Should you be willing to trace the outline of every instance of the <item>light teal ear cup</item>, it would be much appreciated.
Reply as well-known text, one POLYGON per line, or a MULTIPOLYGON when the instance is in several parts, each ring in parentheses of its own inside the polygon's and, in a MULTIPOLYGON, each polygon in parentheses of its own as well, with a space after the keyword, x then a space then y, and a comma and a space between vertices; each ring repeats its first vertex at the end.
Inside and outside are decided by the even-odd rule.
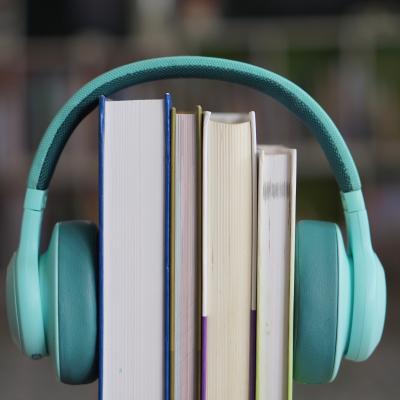
POLYGON ((59 223, 55 226, 48 250, 40 259, 40 280, 47 346, 50 354, 54 360, 58 377, 62 382, 72 384, 90 383, 97 378, 97 235, 97 227, 93 224, 81 221, 59 223))
POLYGON ((343 240, 336 224, 318 221, 300 221, 296 228, 295 289, 294 308, 295 312, 294 349, 294 379, 299 382, 306 383, 324 383, 332 381, 336 375, 342 358, 346 349, 349 332, 349 322, 351 307, 350 284, 350 266, 347 260, 343 240))
POLYGON ((346 354, 346 358, 356 361, 364 361, 371 355, 377 346, 381 338, 383 331, 385 319, 386 301, 386 281, 384 269, 377 255, 374 253, 371 258, 374 264, 375 274, 373 284, 365 301, 368 312, 365 319, 364 324, 367 334, 364 334, 360 341, 359 350, 356 357, 355 355, 350 353, 346 354))
POLYGON ((7 268, 6 281, 6 306, 8 322, 10 330, 11 336, 15 344, 22 350, 22 344, 19 323, 18 308, 16 303, 15 286, 15 273, 16 253, 14 253, 11 259, 7 268))
MULTIPOLYGON (((40 330, 34 329, 35 325, 31 330, 23 330, 24 323, 23 319, 27 312, 21 314, 21 306, 19 303, 20 296, 17 295, 18 290, 17 279, 17 253, 14 253, 7 267, 6 282, 6 307, 8 323, 12 339, 19 349, 33 359, 37 360, 48 354, 43 326, 43 324, 36 324, 36 326, 40 326, 40 330), (41 348, 40 352, 34 351, 41 348)), ((39 317, 41 317, 41 309, 37 309, 41 307, 40 298, 40 292, 39 295, 38 307, 32 307, 34 311, 40 311, 39 317)), ((32 312, 31 321, 34 320, 35 313, 31 310, 26 310, 32 312)), ((20 293, 26 293, 26 297, 30 295, 29 291, 23 292, 20 289, 20 293)), ((25 322, 25 326, 30 326, 25 322)), ((25 289, 30 287, 26 286, 25 289)))

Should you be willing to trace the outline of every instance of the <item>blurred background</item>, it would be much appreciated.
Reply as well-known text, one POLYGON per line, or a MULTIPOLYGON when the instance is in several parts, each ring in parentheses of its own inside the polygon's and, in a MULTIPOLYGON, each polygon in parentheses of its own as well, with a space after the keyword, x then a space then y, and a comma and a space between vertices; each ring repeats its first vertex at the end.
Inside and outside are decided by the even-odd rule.
MULTIPOLYGON (((249 62, 272 70, 293 80, 313 95, 328 112, 341 130, 360 170, 372 229, 373 243, 386 269, 388 285, 388 309, 386 327, 381 344, 368 362, 357 364, 344 361, 335 383, 321 386, 294 385, 294 399, 394 399, 400 394, 399 286, 400 178, 400 8, 398 1, 314 0, 116 0, 52 0, 32 1, 0 0, 0 239, 0 398, 5 399, 97 399, 97 384, 75 388, 57 383, 51 360, 32 361, 20 354, 12 343, 6 323, 4 286, 6 266, 17 244, 24 193, 29 166, 42 134, 57 110, 80 86, 97 75, 118 65, 149 57, 185 54, 217 56, 249 62)), ((156 98, 169 90, 178 109, 191 111, 197 103, 212 111, 256 111, 258 143, 282 143, 298 149, 298 218, 316 218, 334 221, 343 226, 338 189, 321 151, 309 132, 288 112, 275 102, 252 90, 232 84, 193 80, 172 80, 140 85, 115 95, 120 98, 156 98)), ((96 109, 80 126, 66 147, 52 182, 44 225, 43 250, 46 246, 55 221, 80 218, 97 221, 97 173, 98 117, 96 109)))

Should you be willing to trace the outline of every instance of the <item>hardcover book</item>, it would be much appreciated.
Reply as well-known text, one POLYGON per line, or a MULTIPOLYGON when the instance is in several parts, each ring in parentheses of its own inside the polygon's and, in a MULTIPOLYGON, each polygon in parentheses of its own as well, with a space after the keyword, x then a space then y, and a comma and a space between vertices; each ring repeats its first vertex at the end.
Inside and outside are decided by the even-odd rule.
POLYGON ((100 177, 99 181, 100 203, 100 345, 99 398, 105 400, 146 399, 169 399, 169 223, 170 119, 170 96, 166 94, 165 99, 112 101, 102 97, 100 103, 100 177))
POLYGON ((255 126, 255 117, 253 112, 248 114, 222 114, 205 112, 203 136, 203 255, 202 362, 202 400, 246 400, 253 397, 254 389, 254 319, 255 307, 254 278, 256 261, 255 244, 256 221, 254 204, 256 199, 255 126))
POLYGON ((172 107, 171 118, 171 267, 171 312, 170 316, 171 336, 171 355, 170 359, 171 367, 171 400, 193 400, 198 399, 200 380, 200 369, 201 279, 201 215, 200 211, 201 203, 200 199, 201 191, 200 179, 201 155, 201 124, 202 114, 201 107, 197 106, 196 113, 178 113, 172 107))

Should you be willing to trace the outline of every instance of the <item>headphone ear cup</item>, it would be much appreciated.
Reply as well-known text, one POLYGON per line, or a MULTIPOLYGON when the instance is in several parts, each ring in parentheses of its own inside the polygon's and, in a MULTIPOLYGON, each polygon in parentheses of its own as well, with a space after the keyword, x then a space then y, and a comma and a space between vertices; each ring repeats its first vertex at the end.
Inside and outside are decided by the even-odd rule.
POLYGON ((294 380, 303 383, 325 383, 334 379, 338 368, 337 357, 339 290, 339 247, 344 245, 338 241, 341 240, 339 228, 333 223, 314 221, 300 221, 296 228, 295 283, 294 314, 294 380))
POLYGON ((46 337, 50 354, 54 360, 59 378, 63 383, 72 384, 80 384, 89 383, 97 379, 97 260, 98 256, 97 247, 97 228, 94 224, 82 221, 60 222, 54 228, 48 251, 41 258, 40 269, 43 310, 45 318, 46 337))
POLYGON ((23 345, 21 337, 19 317, 16 295, 15 268, 16 270, 16 253, 14 253, 9 263, 7 268, 6 279, 6 306, 9 329, 13 340, 20 350, 23 350, 23 345))

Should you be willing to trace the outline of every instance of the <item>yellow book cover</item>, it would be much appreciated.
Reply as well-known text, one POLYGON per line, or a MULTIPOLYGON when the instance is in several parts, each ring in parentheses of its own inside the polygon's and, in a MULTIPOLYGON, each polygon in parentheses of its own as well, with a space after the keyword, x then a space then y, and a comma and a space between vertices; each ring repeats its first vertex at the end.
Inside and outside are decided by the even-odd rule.
POLYGON ((170 399, 174 400, 175 365, 174 358, 175 346, 175 180, 176 142, 175 132, 176 130, 176 108, 172 106, 171 111, 171 195, 170 208, 171 206, 170 215, 170 257, 170 353, 170 399))

